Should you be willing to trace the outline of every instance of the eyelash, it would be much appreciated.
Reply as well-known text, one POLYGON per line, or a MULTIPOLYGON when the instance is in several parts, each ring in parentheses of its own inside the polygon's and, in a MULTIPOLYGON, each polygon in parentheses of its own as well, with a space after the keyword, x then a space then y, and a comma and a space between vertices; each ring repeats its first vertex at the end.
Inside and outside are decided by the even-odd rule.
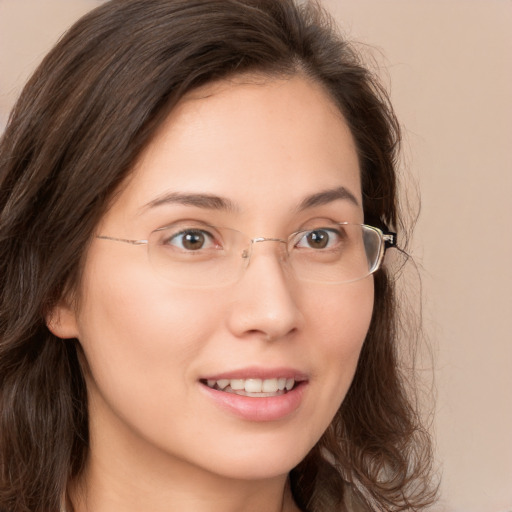
MULTIPOLYGON (((191 227, 189 228, 184 228, 173 234, 165 238, 162 243, 164 245, 175 245, 171 243, 171 242, 185 236, 189 235, 196 236, 203 236, 204 234, 203 240, 210 240, 213 242, 215 242, 215 236, 209 231, 199 228, 191 227)), ((215 243, 214 249, 220 249, 221 247, 220 243, 215 243)), ((185 246, 180 249, 187 250, 185 246)), ((200 249, 204 249, 201 246, 200 249)), ((183 240, 182 243, 183 246, 183 240)))
MULTIPOLYGON (((189 226, 185 225, 177 231, 165 236, 159 243, 164 246, 174 247, 185 252, 200 252, 224 249, 221 233, 215 233, 215 229, 209 225, 207 230, 203 227, 189 226), (192 246, 200 244, 197 248, 192 246), (188 241, 186 237, 190 237, 188 241)), ((335 250, 346 237, 346 233, 338 226, 335 228, 319 224, 318 226, 297 232, 301 235, 297 240, 294 246, 300 250, 335 250)), ((168 228, 162 228, 158 231, 165 231, 172 228, 172 226, 168 228)))
MULTIPOLYGON (((300 242, 310 236, 315 232, 320 233, 320 232, 327 233, 329 236, 326 247, 319 248, 323 250, 333 249, 344 239, 346 235, 342 229, 335 229, 328 227, 320 227, 311 229, 305 231, 304 235, 300 238, 299 242, 300 242), (337 240, 330 240, 335 237, 337 237, 337 240)), ((309 246, 305 248, 316 249, 320 249, 309 246)), ((299 247, 298 243, 294 247, 299 247)), ((317 240, 321 241, 321 237, 317 240)))

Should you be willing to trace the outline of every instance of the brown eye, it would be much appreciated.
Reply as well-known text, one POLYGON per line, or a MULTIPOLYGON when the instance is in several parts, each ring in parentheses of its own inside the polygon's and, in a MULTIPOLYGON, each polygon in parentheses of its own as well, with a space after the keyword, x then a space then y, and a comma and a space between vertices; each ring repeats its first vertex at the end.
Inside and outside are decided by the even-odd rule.
POLYGON ((330 249, 339 242, 340 235, 334 229, 327 229, 319 228, 303 232, 296 246, 300 249, 330 249))
POLYGON ((196 250, 201 249, 204 245, 205 241, 205 237, 203 233, 199 232, 190 232, 183 235, 183 247, 189 250, 196 250))
POLYGON ((203 249, 208 249, 212 247, 213 243, 213 239, 212 235, 203 230, 193 229, 186 230, 183 230, 169 238, 166 245, 171 245, 187 251, 197 251, 203 249))
POLYGON ((326 231, 320 230, 310 231, 307 237, 307 242, 310 247, 320 249, 324 248, 328 245, 329 239, 329 235, 326 231))

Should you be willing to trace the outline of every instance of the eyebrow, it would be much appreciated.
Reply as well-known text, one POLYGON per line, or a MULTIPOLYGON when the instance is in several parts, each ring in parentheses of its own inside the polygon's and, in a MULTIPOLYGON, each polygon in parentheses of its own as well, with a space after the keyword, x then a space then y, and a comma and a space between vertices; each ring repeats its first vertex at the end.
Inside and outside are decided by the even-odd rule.
POLYGON ((338 200, 347 200, 357 206, 361 206, 360 205, 354 194, 352 194, 349 190, 342 186, 334 189, 330 189, 317 193, 311 195, 305 198, 298 206, 297 211, 302 211, 311 208, 328 204, 338 200))
MULTIPOLYGON (((197 193, 170 192, 158 197, 143 206, 142 211, 163 205, 174 204, 197 207, 202 209, 238 212, 239 208, 234 202, 227 198, 211 194, 197 193)), ((330 189, 313 194, 303 199, 296 209, 298 212, 311 208, 324 205, 339 200, 347 200, 357 206, 359 206, 359 202, 356 198, 349 190, 342 186, 334 189, 330 189)))
POLYGON ((239 209, 235 203, 228 199, 211 194, 185 193, 177 192, 173 192, 162 195, 151 201, 142 207, 143 211, 147 209, 154 208, 162 205, 171 204, 177 204, 196 207, 204 209, 215 210, 238 211, 239 209))

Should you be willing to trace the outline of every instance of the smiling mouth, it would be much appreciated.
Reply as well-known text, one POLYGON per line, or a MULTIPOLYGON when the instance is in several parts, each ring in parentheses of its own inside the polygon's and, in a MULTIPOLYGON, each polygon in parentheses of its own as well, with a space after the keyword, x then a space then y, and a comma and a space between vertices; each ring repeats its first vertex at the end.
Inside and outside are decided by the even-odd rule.
POLYGON ((283 395, 292 390, 299 383, 295 379, 282 377, 283 378, 258 379, 260 378, 237 379, 201 380, 202 383, 212 389, 228 393, 236 394, 241 396, 256 397, 271 397, 283 395))

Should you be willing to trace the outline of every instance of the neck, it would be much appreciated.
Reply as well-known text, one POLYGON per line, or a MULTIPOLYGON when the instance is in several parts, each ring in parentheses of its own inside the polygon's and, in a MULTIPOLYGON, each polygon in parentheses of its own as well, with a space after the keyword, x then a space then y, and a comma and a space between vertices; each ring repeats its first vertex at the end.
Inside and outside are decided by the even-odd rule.
POLYGON ((288 474, 279 475, 268 478, 237 478, 216 474, 165 453, 140 442, 134 436, 97 436, 98 429, 91 429, 89 457, 83 475, 69 487, 70 498, 67 512, 138 512, 145 509, 154 512, 169 512, 178 510, 182 512, 262 512, 298 512, 289 489, 288 474))
POLYGON ((200 481, 181 478, 167 481, 165 486, 155 480, 151 486, 146 482, 134 482, 130 479, 119 479, 115 472, 102 472, 89 468, 81 480, 70 487, 70 500, 65 512, 138 512, 142 510, 150 510, 154 512, 169 512, 177 510, 181 512, 262 512, 300 512, 293 500, 287 478, 279 478, 255 481, 238 481, 231 479, 211 478, 209 482, 203 476, 200 481))

